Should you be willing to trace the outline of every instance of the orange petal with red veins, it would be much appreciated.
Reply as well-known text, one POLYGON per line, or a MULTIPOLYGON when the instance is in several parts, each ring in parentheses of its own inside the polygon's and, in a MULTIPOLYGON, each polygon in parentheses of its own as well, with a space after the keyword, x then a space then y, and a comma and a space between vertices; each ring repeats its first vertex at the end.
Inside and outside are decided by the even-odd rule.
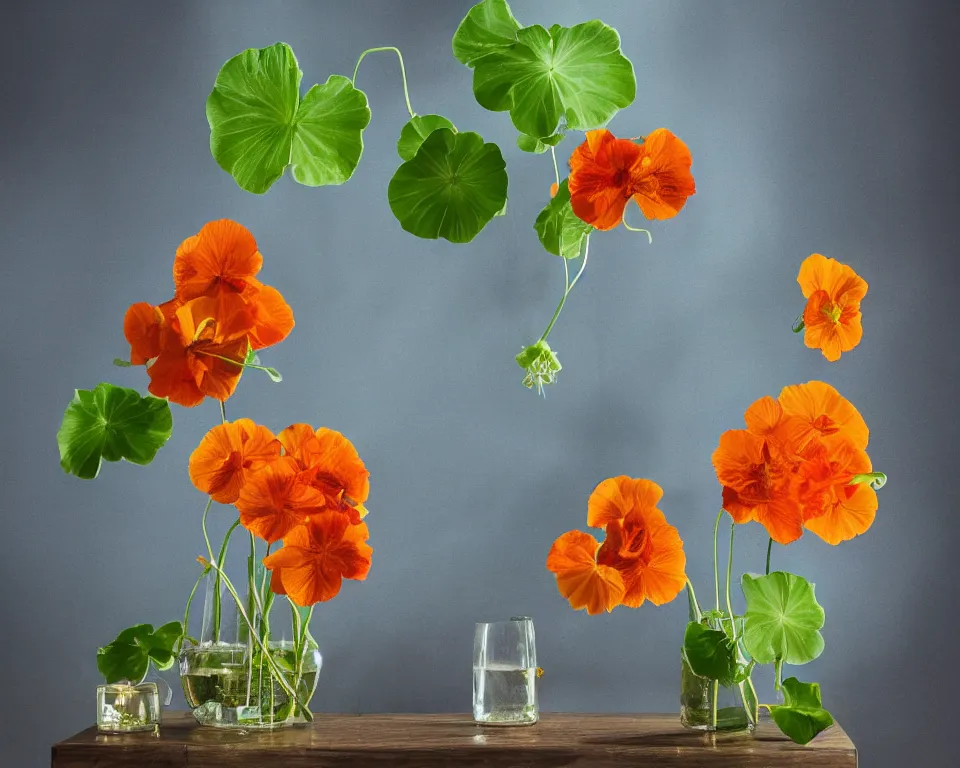
POLYGON ((365 524, 351 525, 342 514, 328 510, 312 516, 302 525, 293 528, 285 539, 283 548, 264 559, 265 568, 281 573, 279 585, 297 605, 306 606, 331 599, 339 593, 343 577, 363 581, 369 572, 372 549, 365 543, 369 534, 365 524))
POLYGON ((209 495, 218 503, 229 504, 237 501, 246 478, 252 472, 280 457, 280 444, 269 429, 245 418, 213 427, 204 437, 189 459, 189 472, 191 480, 197 489, 209 495))
POLYGON ((829 544, 836 545, 863 533, 869 529, 873 523, 878 507, 877 492, 867 484, 858 484, 850 497, 842 497, 828 507, 822 515, 806 521, 805 527, 829 544))
POLYGON ((570 172, 568 183, 573 211, 582 220, 601 230, 608 230, 617 226, 622 220, 624 210, 631 193, 631 169, 641 156, 641 148, 632 141, 618 139, 606 129, 587 132, 585 141, 576 148, 570 159, 570 172))
POLYGON ((571 531, 556 539, 547 558, 546 568, 555 574, 560 594, 568 600, 572 608, 577 610, 585 608, 590 615, 611 611, 620 603, 625 589, 622 577, 617 570, 609 566, 598 565, 595 558, 599 544, 594 537, 579 531, 571 531))
POLYGON ((248 280, 255 277, 262 265, 262 257, 257 248, 256 242, 249 230, 234 221, 223 219, 205 224, 198 234, 183 241, 177 251, 174 263, 173 273, 177 298, 184 302, 207 294, 221 287, 240 293, 246 289, 248 280))
POLYGON ((676 528, 664 521, 664 524, 652 528, 648 534, 647 551, 641 566, 632 568, 628 571, 621 571, 627 588, 622 603, 629 607, 639 607, 647 599, 655 605, 662 605, 675 599, 686 585, 685 565, 686 561, 682 540, 676 528))
POLYGON ((792 385, 784 388, 778 398, 786 413, 802 419, 807 437, 822 439, 829 446, 848 438, 856 447, 862 450, 866 449, 869 437, 869 429, 857 409, 834 388, 828 384, 818 381, 812 381, 805 384, 792 385))
POLYGON ((310 468, 315 470, 314 484, 323 490, 328 497, 338 499, 345 495, 353 503, 363 504, 369 496, 369 473, 354 446, 346 437, 337 431, 326 428, 319 428, 315 433, 319 445, 318 452, 310 461, 310 468))
POLYGON ((671 219, 683 208, 688 198, 696 192, 694 177, 690 171, 692 156, 686 144, 667 129, 659 128, 650 133, 640 148, 643 153, 631 172, 631 189, 634 199, 647 219, 671 219))
POLYGON ((293 459, 281 458, 264 466, 249 476, 241 489, 236 505, 240 513, 241 524, 249 531, 271 543, 283 538, 296 526, 303 523, 309 516, 320 512, 326 504, 321 493, 299 480, 299 468, 293 459))
POLYGON ((163 351, 147 369, 150 380, 148 391, 156 397, 165 398, 184 407, 193 407, 198 405, 206 398, 198 386, 185 348, 163 351))

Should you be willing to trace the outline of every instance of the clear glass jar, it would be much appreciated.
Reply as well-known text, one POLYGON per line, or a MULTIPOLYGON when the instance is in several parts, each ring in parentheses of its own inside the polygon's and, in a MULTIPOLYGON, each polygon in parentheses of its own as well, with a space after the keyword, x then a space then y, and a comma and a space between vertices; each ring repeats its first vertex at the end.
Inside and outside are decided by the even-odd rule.
POLYGON ((755 728, 753 709, 748 703, 751 697, 745 684, 728 686, 719 684, 716 680, 696 675, 690 667, 681 648, 681 679, 680 714, 681 724, 688 729, 710 732, 751 732, 755 728))
POLYGON ((537 691, 537 666, 533 621, 527 617, 516 617, 508 621, 476 624, 474 658, 473 708, 475 721, 484 725, 513 726, 536 724, 539 718, 537 691))
POLYGON ((252 600, 248 600, 246 615, 251 618, 255 631, 253 636, 229 593, 217 602, 213 596, 217 580, 211 578, 208 583, 203 625, 199 643, 183 649, 179 657, 180 678, 187 703, 197 721, 204 726, 239 729, 272 729, 305 722, 297 702, 307 707, 316 688, 323 659, 307 629, 269 620, 270 610, 268 605, 266 620, 257 613, 252 600), (302 648, 298 659, 297 643, 272 637, 302 636, 302 648))
POLYGON ((97 726, 99 731, 107 733, 125 733, 156 730, 161 721, 161 709, 158 688, 152 681, 135 685, 125 683, 105 684, 97 686, 97 726))

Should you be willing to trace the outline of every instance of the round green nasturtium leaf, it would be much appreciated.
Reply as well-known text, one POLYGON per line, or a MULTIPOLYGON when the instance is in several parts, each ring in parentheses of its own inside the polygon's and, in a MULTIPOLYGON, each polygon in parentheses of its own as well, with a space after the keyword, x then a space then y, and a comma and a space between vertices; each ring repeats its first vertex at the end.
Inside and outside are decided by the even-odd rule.
POLYGON ((416 154, 424 140, 435 130, 439 128, 448 128, 456 132, 454 124, 443 116, 430 114, 414 117, 403 126, 397 145, 397 151, 402 160, 406 161, 412 159, 416 154))
POLYGON ((555 134, 563 117, 569 129, 587 130, 605 125, 620 109, 630 105, 636 96, 636 81, 632 63, 621 53, 619 35, 613 28, 595 20, 567 28, 556 25, 548 30, 538 25, 522 28, 517 33, 517 42, 510 46, 490 53, 475 61, 473 86, 476 99, 484 107, 493 111, 509 111, 514 125, 520 132, 533 137, 549 137, 555 134))
POLYGON ((184 632, 181 622, 169 622, 155 631, 150 624, 136 625, 122 631, 112 643, 97 650, 97 667, 108 683, 126 681, 135 684, 141 681, 147 673, 151 661, 162 671, 173 665, 174 657, 173 649, 184 632))
POLYGON ((400 166, 389 183, 388 198, 391 209, 404 230, 421 238, 434 239, 441 237, 455 243, 470 242, 506 204, 508 179, 502 154, 496 144, 484 142, 480 135, 470 132, 455 133, 450 128, 437 128, 424 140, 415 156, 400 166))
POLYGON ((453 55, 465 65, 472 67, 477 60, 493 52, 499 52, 516 42, 516 34, 521 26, 513 16, 510 8, 505 0, 484 0, 471 8, 458 27, 452 40, 453 55))
POLYGON ((823 652, 824 642, 819 630, 824 626, 825 612, 816 600, 814 585, 801 577, 785 572, 775 572, 765 576, 746 574, 742 577, 742 587, 746 602, 743 630, 743 641, 748 653, 757 663, 768 664, 779 660, 792 665, 805 664, 817 658, 823 652))
POLYGON ((562 142, 565 137, 565 133, 559 133, 549 137, 537 138, 521 134, 517 138, 517 146, 522 151, 535 154, 541 154, 547 151, 551 146, 555 146, 562 142))
POLYGON ((347 181, 353 174, 360 160, 363 149, 362 133, 370 121, 371 115, 365 93, 355 87, 349 78, 339 75, 331 75, 323 85, 314 85, 307 92, 298 107, 292 140, 291 163, 293 167, 293 176, 296 181, 307 186, 339 185, 347 181))
POLYGON ((781 731, 796 743, 803 745, 808 743, 817 735, 835 723, 832 714, 822 707, 819 683, 803 683, 793 676, 781 683, 785 701, 785 706, 774 706, 770 708, 771 715, 781 731))
POLYGON ((292 49, 286 43, 277 43, 264 49, 249 49, 227 61, 220 70, 206 105, 206 115, 211 130, 210 149, 219 166, 232 175, 241 189, 258 194, 266 192, 292 162, 295 181, 310 186, 340 184, 350 178, 362 153, 362 132, 371 119, 366 97, 347 77, 333 75, 322 85, 314 85, 300 102, 299 90, 302 74, 292 49))
POLYGON ((720 681, 724 685, 730 685, 737 674, 737 668, 735 648, 725 633, 719 630, 714 630, 698 622, 689 622, 684 637, 684 652, 691 669, 696 675, 720 681))
POLYGON ((543 246, 548 253, 570 259, 580 257, 585 239, 594 228, 576 216, 571 205, 567 179, 563 179, 556 194, 538 216, 535 222, 534 227, 543 246))
POLYGON ((83 479, 93 479, 98 475, 102 460, 115 461, 122 459, 141 465, 149 464, 172 434, 173 422, 169 404, 166 400, 150 396, 141 397, 137 391, 101 382, 94 390, 76 390, 72 400, 66 409, 57 437, 62 469, 83 479))

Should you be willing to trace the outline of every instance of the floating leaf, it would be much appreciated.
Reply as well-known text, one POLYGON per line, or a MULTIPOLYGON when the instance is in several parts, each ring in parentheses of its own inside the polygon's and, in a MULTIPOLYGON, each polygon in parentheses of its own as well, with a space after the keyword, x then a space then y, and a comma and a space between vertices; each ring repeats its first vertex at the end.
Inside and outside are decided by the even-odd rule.
POLYGON ((518 30, 516 43, 489 53, 474 61, 474 94, 481 106, 493 111, 509 111, 514 125, 521 132, 532 137, 549 137, 555 134, 562 118, 570 129, 586 130, 603 126, 621 109, 632 104, 636 94, 636 82, 632 63, 621 53, 619 35, 613 28, 595 20, 567 28, 556 25, 549 30, 537 25, 518 30))
POLYGON ((174 655, 173 649, 183 635, 183 625, 179 622, 169 622, 155 631, 150 624, 136 625, 122 631, 112 643, 98 649, 97 658, 98 669, 105 678, 108 684, 124 680, 135 684, 145 678, 151 659, 160 671, 166 669, 173 665, 174 655))
POLYGON ((580 256, 585 238, 594 228, 577 217, 571 206, 568 179, 563 179, 556 194, 538 216, 534 225, 541 243, 547 252, 570 259, 580 256))
POLYGON ((685 631, 683 648, 689 665, 694 674, 719 681, 725 685, 731 684, 737 673, 736 655, 734 646, 723 631, 714 630, 700 623, 689 622, 685 631))
POLYGON ((315 85, 310 88, 299 105, 292 142, 291 162, 294 180, 308 186, 338 185, 347 181, 355 171, 363 151, 362 132, 369 123, 371 115, 364 92, 356 88, 348 77, 332 74, 323 85, 315 85))
POLYGON ((266 192, 292 162, 294 179, 309 186, 343 183, 353 174, 362 152, 362 131, 369 122, 370 114, 365 94, 354 87, 348 78, 333 74, 324 85, 314 85, 300 102, 299 89, 302 74, 292 49, 283 42, 263 49, 249 49, 227 61, 220 70, 206 106, 207 119, 211 129, 211 152, 221 168, 231 174, 242 189, 259 194, 266 192))
POLYGON ((505 0, 483 0, 469 11, 458 27, 452 40, 453 55, 465 65, 472 67, 476 61, 491 53, 499 52, 516 42, 516 34, 521 25, 513 16, 510 8, 505 0))
POLYGON ((742 583, 747 609, 744 617, 743 640, 748 653, 757 663, 766 664, 780 661, 794 665, 805 664, 817 658, 823 652, 824 642, 819 630, 824 626, 825 614, 815 597, 814 585, 801 577, 785 572, 775 572, 765 576, 743 574, 742 583))
POLYGON ((443 116, 430 114, 414 117, 403 126, 397 145, 398 154, 404 161, 412 159, 416 154, 424 140, 437 128, 448 128, 456 132, 454 124, 443 116))
POLYGON ((391 179, 388 189, 388 197, 391 208, 404 230, 422 238, 434 239, 441 237, 456 243, 469 242, 504 206, 507 199, 507 176, 502 155, 496 144, 484 142, 478 134, 470 132, 456 133, 448 128, 440 128, 433 131, 421 145, 415 156, 401 165, 391 179))
POLYGON ((819 683, 802 683, 795 676, 783 681, 781 688, 784 694, 785 706, 770 706, 771 716, 784 734, 798 744, 806 744, 817 735, 835 723, 832 715, 822 707, 819 683))
POLYGON ((122 458, 133 463, 143 465, 150 463, 172 433, 173 423, 168 401, 150 396, 141 397, 137 391, 101 382, 94 390, 77 390, 66 410, 57 437, 62 466, 65 471, 84 479, 93 479, 98 475, 102 460, 118 461, 122 458))
POLYGON ((551 146, 555 146, 562 142, 565 137, 564 132, 540 139, 522 134, 518 136, 517 141, 518 148, 525 152, 537 154, 541 154, 547 151, 551 146))

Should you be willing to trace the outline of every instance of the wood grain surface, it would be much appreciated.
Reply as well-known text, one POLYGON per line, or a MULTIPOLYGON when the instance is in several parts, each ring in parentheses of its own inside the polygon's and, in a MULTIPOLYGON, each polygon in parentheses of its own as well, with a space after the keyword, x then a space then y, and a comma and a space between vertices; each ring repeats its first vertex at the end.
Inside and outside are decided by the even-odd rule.
POLYGON ((806 746, 798 746, 783 737, 771 723, 763 723, 754 736, 711 736, 682 729, 677 714, 609 715, 585 714, 543 714, 539 724, 527 727, 480 727, 467 715, 317 715, 314 724, 267 732, 241 732, 199 727, 188 713, 167 713, 158 734, 103 735, 93 727, 52 746, 52 768, 334 768, 448 768, 455 766, 494 768, 622 768, 626 766, 706 768, 800 768, 857 768, 856 749, 840 726, 834 726, 806 746))

